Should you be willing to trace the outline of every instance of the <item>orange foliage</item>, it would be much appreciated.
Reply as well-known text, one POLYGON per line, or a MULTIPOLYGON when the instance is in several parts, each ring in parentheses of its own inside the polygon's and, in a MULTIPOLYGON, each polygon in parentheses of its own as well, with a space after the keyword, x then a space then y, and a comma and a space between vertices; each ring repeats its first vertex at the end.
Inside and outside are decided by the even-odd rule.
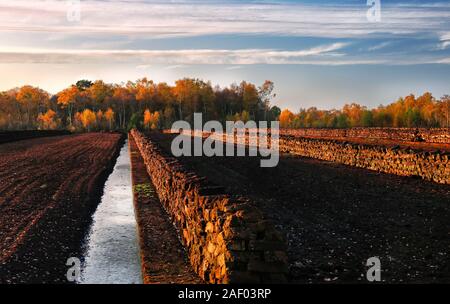
POLYGON ((58 126, 58 122, 56 118, 56 112, 50 109, 44 114, 40 113, 38 117, 38 121, 41 127, 41 129, 50 130, 56 129, 58 126))
POLYGON ((286 109, 282 111, 279 118, 281 128, 287 128, 292 127, 292 123, 295 117, 293 113, 286 109))
POLYGON ((112 124, 114 120, 114 116, 115 114, 113 110, 111 109, 113 108, 108 108, 108 109, 104 114, 105 119, 109 122, 109 128, 111 131, 112 127, 112 124))
POLYGON ((143 79, 137 81, 136 90, 136 100, 141 104, 147 105, 153 98, 155 94, 155 85, 153 81, 151 80, 147 80, 147 78, 143 78, 143 79))
POLYGON ((448 96, 443 96, 440 100, 436 100, 431 93, 427 92, 417 98, 412 94, 400 99, 386 106, 381 106, 370 110, 365 107, 355 103, 349 105, 345 105, 342 110, 319 110, 313 107, 306 110, 302 109, 299 113, 294 115, 294 120, 291 126, 288 112, 283 112, 280 117, 280 123, 282 127, 292 127, 296 128, 311 127, 317 127, 321 128, 326 127, 338 128, 357 127, 407 127, 411 128, 422 127, 450 127, 450 104, 448 96))
POLYGON ((32 127, 35 123, 34 118, 38 116, 38 113, 42 112, 48 104, 49 100, 49 94, 43 90, 35 87, 29 86, 22 86, 17 92, 15 98, 18 103, 24 111, 23 116, 20 118, 24 124, 28 127, 32 127))
POLYGON ((48 101, 49 95, 49 94, 41 89, 35 87, 29 86, 22 86, 17 93, 16 98, 18 102, 23 103, 34 103, 35 105, 39 105, 44 106, 47 101, 48 101))
POLYGON ((71 104, 75 103, 76 99, 80 92, 79 91, 78 87, 74 85, 72 85, 72 86, 66 89, 59 93, 58 98, 58 104, 63 105, 61 106, 66 107, 70 105, 71 104))
POLYGON ((72 126, 72 114, 73 106, 80 93, 79 89, 76 85, 72 85, 72 86, 66 89, 59 93, 57 103, 62 106, 63 110, 65 107, 67 110, 69 125, 72 126))
POLYGON ((113 95, 113 91, 111 87, 100 80, 97 80, 88 88, 86 93, 90 98, 93 101, 98 104, 102 104, 107 101, 108 101, 111 96, 113 95))
POLYGON ((100 110, 96 113, 97 119, 97 121, 101 121, 103 119, 104 115, 102 111, 100 110))
POLYGON ((146 109, 144 113, 144 127, 148 129, 157 129, 159 125, 160 115, 158 111, 151 113, 150 110, 146 109))
POLYGON ((96 114, 92 111, 88 109, 86 109, 80 114, 82 115, 78 118, 80 119, 83 126, 83 127, 89 131, 90 131, 91 126, 95 124, 96 122, 96 114))

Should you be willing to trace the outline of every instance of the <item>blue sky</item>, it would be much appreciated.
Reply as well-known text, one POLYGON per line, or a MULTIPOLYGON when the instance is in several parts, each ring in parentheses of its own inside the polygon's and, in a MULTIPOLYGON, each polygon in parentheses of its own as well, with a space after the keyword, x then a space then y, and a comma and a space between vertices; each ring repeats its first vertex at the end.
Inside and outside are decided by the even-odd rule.
POLYGON ((390 102, 401 96, 411 93, 420 94, 428 90, 437 97, 450 92, 450 1, 395 1, 381 0, 381 21, 370 23, 366 15, 369 8, 366 0, 336 1, 210 1, 203 0, 165 1, 150 1, 136 0, 106 1, 81 0, 79 20, 69 20, 66 13, 77 9, 66 1, 0 0, 0 91, 24 84, 36 85, 54 93, 81 78, 102 79, 108 82, 121 82, 146 76, 153 79, 171 83, 180 77, 198 77, 223 86, 246 80, 260 84, 266 79, 274 80, 278 94, 275 103, 281 107, 296 110, 302 107, 334 108, 350 102, 358 102, 371 107, 390 102))

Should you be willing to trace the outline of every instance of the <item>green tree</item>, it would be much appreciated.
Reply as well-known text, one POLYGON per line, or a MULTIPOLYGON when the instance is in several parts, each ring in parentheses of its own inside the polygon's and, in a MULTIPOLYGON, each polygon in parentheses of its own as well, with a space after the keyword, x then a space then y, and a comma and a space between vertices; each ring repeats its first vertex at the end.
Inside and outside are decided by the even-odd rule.
POLYGON ((361 120, 362 127, 372 127, 374 123, 372 111, 366 110, 365 109, 362 113, 361 120))

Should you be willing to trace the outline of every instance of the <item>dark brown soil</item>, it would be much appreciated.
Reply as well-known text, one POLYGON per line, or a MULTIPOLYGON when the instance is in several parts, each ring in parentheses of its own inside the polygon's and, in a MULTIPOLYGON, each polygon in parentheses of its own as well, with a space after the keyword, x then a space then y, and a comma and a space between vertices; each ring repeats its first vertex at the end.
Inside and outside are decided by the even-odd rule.
MULTIPOLYGON (((228 192, 247 195, 257 202, 265 214, 287 238, 290 267, 290 281, 297 283, 347 283, 366 282, 367 259, 376 256, 381 260, 381 281, 390 283, 403 282, 450 282, 450 186, 437 184, 419 179, 384 174, 318 160, 283 155, 277 168, 260 168, 260 159, 247 157, 182 157, 183 162, 216 184, 225 186, 228 192)), ((152 139, 159 142, 166 152, 170 154, 170 143, 174 135, 162 135, 152 134, 152 139)))
POLYGON ((100 200, 105 182, 112 169, 119 150, 122 134, 92 133, 79 135, 34 139, 0 145, 0 283, 67 283, 66 274, 69 267, 65 265, 68 258, 81 256, 81 245, 91 222, 91 216, 100 200))
POLYGON ((189 263, 186 252, 179 240, 177 231, 170 221, 169 217, 162 207, 146 169, 144 162, 134 140, 131 136, 129 140, 132 171, 132 179, 134 191, 135 212, 138 224, 140 249, 141 253, 144 283, 149 284, 187 284, 202 283, 202 281, 192 269, 189 263))
POLYGON ((29 131, 14 131, 0 132, 0 144, 22 140, 43 137, 48 137, 55 136, 68 135, 71 133, 67 131, 52 130, 44 131, 31 130, 29 131))

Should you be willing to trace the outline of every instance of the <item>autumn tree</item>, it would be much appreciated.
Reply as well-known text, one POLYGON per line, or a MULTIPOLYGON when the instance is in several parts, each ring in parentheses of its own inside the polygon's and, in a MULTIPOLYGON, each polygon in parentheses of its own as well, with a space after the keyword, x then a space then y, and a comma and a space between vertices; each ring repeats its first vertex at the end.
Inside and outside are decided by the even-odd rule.
POLYGON ((319 110, 314 107, 301 111, 295 115, 293 127, 330 127, 337 128, 360 127, 407 127, 411 128, 420 127, 442 127, 447 126, 450 118, 450 103, 448 95, 441 98, 441 100, 436 100, 431 93, 427 92, 418 97, 412 94, 398 99, 394 102, 386 106, 381 105, 375 108, 370 110, 365 107, 355 103, 349 105, 345 105, 341 110, 319 110))
MULTIPOLYGON (((112 98, 113 102, 117 105, 116 109, 118 109, 119 123, 119 127, 123 129, 125 129, 125 127, 127 123, 127 109, 129 109, 132 102, 133 102, 134 98, 135 95, 133 93, 129 88, 121 86, 115 86, 113 90, 113 94, 112 98)), ((131 113, 131 108, 130 111, 131 113)))
POLYGON ((88 132, 90 132, 92 126, 95 125, 97 117, 95 113, 92 111, 88 109, 86 109, 81 113, 80 118, 81 122, 84 128, 87 129, 88 132))
POLYGON ((105 116, 106 121, 108 121, 109 125, 109 130, 112 130, 113 126, 114 118, 115 114, 112 108, 108 108, 108 109, 104 114, 104 118, 105 116))
POLYGON ((86 91, 87 95, 91 101, 92 102, 92 106, 95 110, 95 108, 100 108, 104 107, 105 103, 107 103, 112 96, 113 94, 113 89, 111 85, 106 84, 102 81, 100 80, 96 80, 86 91))
POLYGON ((174 109, 170 106, 166 106, 164 109, 162 117, 163 119, 164 124, 164 128, 171 128, 172 124, 175 120, 175 113, 174 109))
POLYGON ((349 104, 340 109, 323 110, 313 107, 294 113, 270 105, 275 97, 273 81, 266 81, 259 88, 248 82, 234 83, 227 87, 213 86, 208 82, 198 79, 186 78, 176 81, 174 87, 164 82, 156 83, 144 77, 134 82, 130 81, 119 85, 108 84, 100 80, 95 81, 81 80, 53 96, 38 88, 26 86, 0 93, 0 129, 11 130, 15 129, 48 128, 59 127, 79 130, 106 129, 110 130, 146 126, 146 128, 170 128, 173 122, 178 119, 192 121, 194 112, 201 112, 206 120, 218 120, 223 122, 227 120, 280 120, 282 127, 301 128, 307 127, 324 128, 372 127, 450 127, 450 99, 447 95, 438 100, 429 91, 417 97, 413 94, 398 99, 389 104, 370 109, 356 103, 349 104))
POLYGON ((58 121, 56 112, 50 109, 45 113, 41 113, 39 114, 37 119, 40 127, 40 129, 47 130, 52 130, 57 129, 59 121, 58 121))
POLYGON ((226 119, 228 121, 235 121, 233 122, 241 121, 245 123, 249 121, 250 119, 250 114, 246 111, 245 110, 240 113, 237 113, 233 115, 228 115, 226 119))
POLYGON ((198 108, 196 109, 197 113, 200 110, 203 114, 205 120, 209 120, 216 119, 217 115, 215 105, 215 95, 210 82, 196 81, 197 88, 198 100, 198 108))
POLYGON ((0 112, 0 130, 3 130, 8 129, 8 126, 10 119, 7 114, 3 113, 5 112, 0 112))
POLYGON ((76 112, 73 118, 73 128, 77 130, 81 130, 83 128, 82 121, 81 116, 82 118, 82 113, 78 112, 76 112))
POLYGON ((11 91, 7 92, 0 92, 0 129, 4 130, 11 129, 15 129, 20 128, 22 124, 21 113, 21 109, 15 98, 16 92, 11 91))
POLYGON ((156 91, 156 102, 158 109, 162 109, 175 106, 175 97, 171 86, 164 82, 157 84, 156 91))
POLYGON ((184 119, 183 112, 183 108, 189 103, 191 103, 191 100, 194 92, 193 91, 193 81, 194 80, 185 78, 180 80, 176 81, 175 86, 173 89, 173 94, 175 97, 177 102, 178 112, 178 118, 180 119, 184 119))
POLYGON ((102 110, 98 110, 96 114, 96 123, 98 128, 103 129, 105 124, 104 123, 104 114, 102 110))
POLYGON ((139 80, 138 80, 136 84, 136 101, 138 102, 139 108, 140 109, 151 106, 151 104, 153 100, 156 93, 155 83, 151 80, 146 79, 148 78, 144 78, 139 80))
POLYGON ((27 129, 33 127, 34 120, 40 112, 44 110, 49 100, 49 94, 42 89, 30 86, 23 86, 18 90, 16 97, 17 102, 25 109, 25 121, 27 129))
POLYGON ((279 117, 280 125, 280 127, 284 128, 288 128, 292 127, 292 125, 294 118, 295 118, 293 113, 287 109, 286 109, 282 111, 279 117))
POLYGON ((76 85, 72 85, 72 86, 64 90, 58 94, 58 97, 57 102, 62 108, 67 110, 68 119, 69 123, 69 127, 71 127, 73 123, 72 120, 72 114, 74 106, 80 93, 79 89, 76 85))
POLYGON ((149 129, 152 122, 152 114, 149 109, 146 109, 144 112, 144 120, 143 124, 146 129, 149 129))
POLYGON ((144 127, 147 129, 157 129, 159 126, 160 119, 160 115, 158 111, 156 111, 153 113, 148 109, 146 109, 144 113, 144 127))
POLYGON ((242 98, 242 106, 241 111, 245 110, 246 111, 250 113, 253 117, 256 117, 256 114, 258 109, 259 97, 259 93, 255 85, 247 82, 243 81, 240 86, 240 91, 242 98))
POLYGON ((442 113, 443 119, 441 123, 441 126, 445 127, 450 128, 450 95, 444 95, 441 99, 440 107, 439 112, 442 113))
POLYGON ((270 110, 270 104, 272 100, 277 96, 273 92, 274 88, 274 84, 271 80, 266 80, 263 85, 259 88, 259 98, 260 98, 264 113, 264 120, 267 121, 268 119, 268 115, 267 115, 270 110))
POLYGON ((346 104, 343 108, 343 114, 347 117, 349 125, 353 127, 361 126, 362 115, 366 108, 356 103, 349 104, 351 105, 346 104))

